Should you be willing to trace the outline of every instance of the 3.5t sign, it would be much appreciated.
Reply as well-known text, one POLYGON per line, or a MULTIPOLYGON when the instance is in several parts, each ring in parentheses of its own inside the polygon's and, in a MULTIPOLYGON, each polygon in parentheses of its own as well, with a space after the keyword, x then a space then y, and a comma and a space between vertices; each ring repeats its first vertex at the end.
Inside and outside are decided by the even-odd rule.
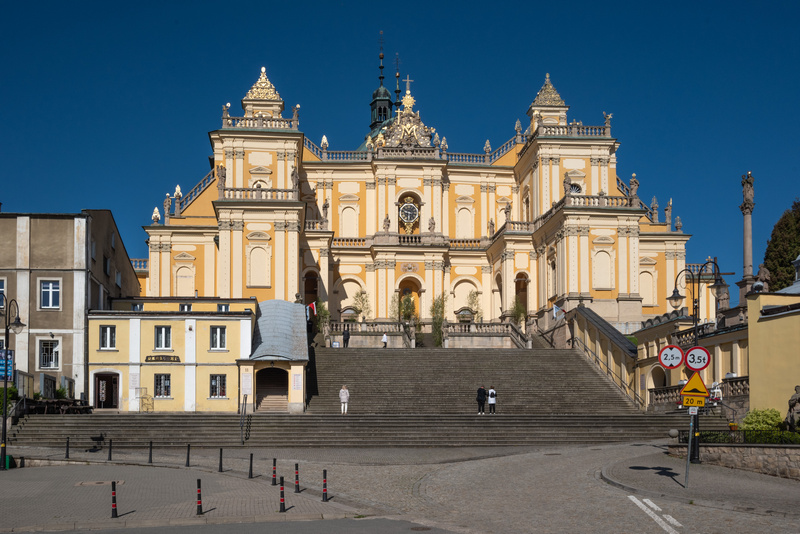
POLYGON ((688 350, 685 355, 685 364, 688 369, 695 371, 700 371, 708 367, 710 360, 710 353, 704 347, 696 346, 688 350))

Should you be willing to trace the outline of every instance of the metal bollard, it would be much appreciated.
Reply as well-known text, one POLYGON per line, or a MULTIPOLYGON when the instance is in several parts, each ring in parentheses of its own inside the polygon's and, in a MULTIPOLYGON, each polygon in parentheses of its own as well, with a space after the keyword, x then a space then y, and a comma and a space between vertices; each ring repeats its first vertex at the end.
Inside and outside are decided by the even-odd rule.
POLYGON ((112 513, 111 517, 114 518, 118 518, 117 504, 116 499, 116 481, 112 481, 111 484, 112 488, 112 513))
POLYGON ((187 448, 186 459, 185 467, 190 467, 190 444, 187 444, 187 448))
POLYGON ((280 478, 280 507, 279 512, 283 513, 284 512, 286 511, 285 507, 284 492, 284 478, 282 475, 280 478))
POLYGON ((252 479, 253 477, 253 453, 250 453, 250 460, 249 469, 248 478, 252 479))
POLYGON ((300 493, 299 480, 299 465, 297 462, 295 465, 295 486, 294 493, 300 493))
POLYGON ((197 508, 196 515, 203 515, 202 503, 201 490, 201 479, 197 479, 197 508))
POLYGON ((109 438, 108 462, 112 460, 112 456, 113 440, 109 438))
POLYGON ((272 484, 270 485, 274 486, 277 484, 276 479, 276 458, 273 458, 272 477, 272 484))
POLYGON ((20 457, 20 468, 24 468, 25 466, 25 457, 20 457))
POLYGON ((69 454, 70 444, 70 440, 68 436, 66 439, 66 448, 65 459, 69 459, 70 458, 69 454))
POLYGON ((220 448, 219 461, 219 465, 218 472, 223 472, 223 448, 220 448))
POLYGON ((149 452, 148 463, 151 464, 153 463, 153 443, 151 440, 149 443, 149 452))
POLYGON ((328 502, 327 483, 327 470, 323 470, 323 490, 322 502, 328 502))

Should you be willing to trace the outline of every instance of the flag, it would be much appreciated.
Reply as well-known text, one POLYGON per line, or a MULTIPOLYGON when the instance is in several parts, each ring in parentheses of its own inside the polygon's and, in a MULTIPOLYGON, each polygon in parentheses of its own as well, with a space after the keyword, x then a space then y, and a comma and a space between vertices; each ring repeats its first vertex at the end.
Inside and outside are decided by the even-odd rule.
POLYGON ((554 304, 553 307, 553 318, 556 319, 558 318, 558 312, 561 311, 559 307, 558 306, 554 304))
POLYGON ((312 310, 315 316, 317 315, 315 303, 313 302, 306 307, 310 308, 312 310))

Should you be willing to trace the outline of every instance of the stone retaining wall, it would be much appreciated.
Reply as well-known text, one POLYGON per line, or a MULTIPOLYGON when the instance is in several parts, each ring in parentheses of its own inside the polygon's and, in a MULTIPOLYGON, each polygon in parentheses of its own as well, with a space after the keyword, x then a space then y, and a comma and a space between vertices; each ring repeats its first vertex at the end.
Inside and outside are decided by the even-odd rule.
MULTIPOLYGON (((794 479, 800 481, 800 446, 792 445, 776 445, 700 444, 700 459, 704 463, 738 469, 753 471, 777 477, 794 479)), ((669 445, 669 455, 685 457, 686 452, 686 445, 669 445)))

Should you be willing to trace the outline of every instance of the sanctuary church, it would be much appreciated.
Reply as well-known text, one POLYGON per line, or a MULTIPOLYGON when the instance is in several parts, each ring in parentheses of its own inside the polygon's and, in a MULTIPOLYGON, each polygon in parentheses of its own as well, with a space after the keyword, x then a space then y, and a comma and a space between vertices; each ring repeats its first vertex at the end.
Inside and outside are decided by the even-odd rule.
MULTIPOLYGON (((382 53, 379 84, 364 115, 364 139, 353 139, 352 150, 333 150, 324 135, 318 145, 300 129, 299 106, 289 109, 264 69, 242 100, 241 114, 223 105, 220 128, 211 132, 210 171, 185 195, 178 189, 153 211, 152 224, 144 228, 149 238, 149 258, 133 261, 141 283, 143 297, 214 297, 222 299, 252 298, 325 303, 335 321, 363 315, 370 321, 397 321, 397 299, 409 294, 422 321, 430 317, 433 298, 445 294, 447 321, 479 318, 484 322, 507 322, 515 305, 523 307, 530 323, 542 327, 555 306, 566 311, 582 303, 624 332, 637 330, 644 319, 667 312, 666 298, 674 287, 675 275, 685 267, 685 244, 688 238, 668 204, 660 221, 658 206, 640 200, 636 175, 627 181, 616 175, 618 140, 612 135, 611 114, 605 114, 601 124, 589 126, 568 117, 569 108, 548 75, 531 101, 524 125, 518 120, 508 140, 496 148, 487 141, 481 152, 455 152, 435 126, 425 122, 425 103, 415 101, 411 80, 396 73, 393 91, 384 84, 382 53)), ((713 315, 713 302, 702 302, 704 316, 713 315)))

